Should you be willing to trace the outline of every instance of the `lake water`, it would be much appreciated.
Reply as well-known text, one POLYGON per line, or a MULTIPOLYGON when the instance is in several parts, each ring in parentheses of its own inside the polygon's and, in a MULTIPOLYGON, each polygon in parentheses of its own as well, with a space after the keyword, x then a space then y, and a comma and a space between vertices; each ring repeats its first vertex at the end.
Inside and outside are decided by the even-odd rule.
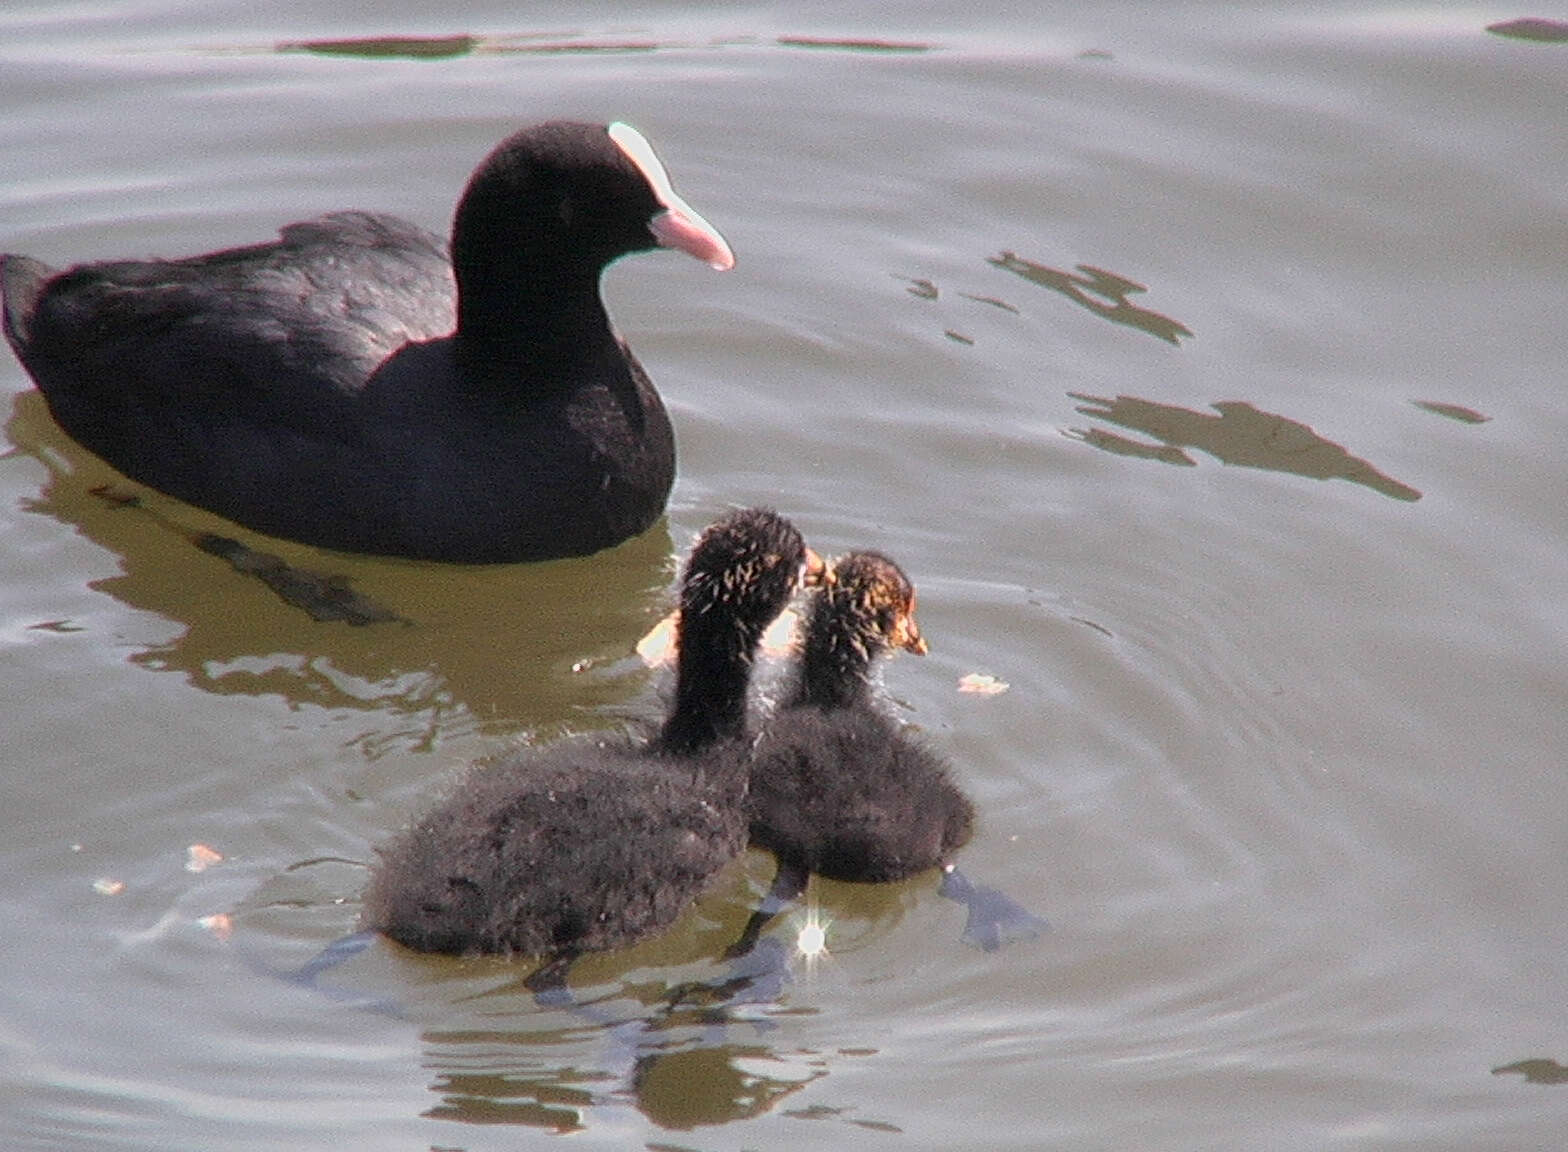
POLYGON ((0 1006, 0 1143, 12 1149, 506 1149, 549 1146, 668 1149, 1534 1149, 1560 1146, 1568 1126, 1568 452, 1568 44, 1486 26, 1542 12, 1453 5, 1036 3, 988 12, 951 5, 451 4, 7 1, 0 26, 0 246, 53 262, 190 253, 267 238, 279 224, 343 206, 392 210, 441 231, 474 163, 516 126, 554 116, 632 121, 656 144, 684 196, 727 235, 740 263, 726 276, 665 254, 624 261, 606 279, 612 312, 671 405, 682 456, 667 520, 641 540, 584 561, 477 569, 347 557, 258 538, 156 494, 130 509, 90 494, 117 475, 61 435, 14 358, 0 355, 7 453, 0 461, 0 670, 6 693, 0 889, 6 943, 0 1006), (988 955, 962 943, 963 914, 929 875, 888 887, 812 884, 831 955, 756 1002, 703 1011, 670 993, 725 977, 722 953, 772 872, 754 853, 666 936, 577 968, 578 1012, 540 1007, 519 984, 522 965, 419 957, 380 943, 303 990, 276 977, 351 928, 372 850, 474 755, 659 714, 665 682, 631 651, 668 606, 679 553, 723 506, 777 505, 823 553, 870 545, 896 555, 917 581, 931 655, 887 666, 888 701, 952 761, 981 818, 961 866, 1051 919, 1049 933, 988 955), (318 623, 188 539, 213 527, 303 567, 341 575, 406 623, 318 623), (189 871, 193 844, 223 859, 189 871), (959 691, 973 673, 1006 691, 959 691))

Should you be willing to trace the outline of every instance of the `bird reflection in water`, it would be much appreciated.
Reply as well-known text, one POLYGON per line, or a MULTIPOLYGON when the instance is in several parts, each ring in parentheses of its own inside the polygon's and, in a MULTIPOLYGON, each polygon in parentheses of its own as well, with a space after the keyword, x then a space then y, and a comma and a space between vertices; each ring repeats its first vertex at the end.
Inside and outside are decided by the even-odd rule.
POLYGON ((1068 436, 1118 455, 1137 456, 1185 466, 1196 464, 1182 449, 1195 447, 1230 465, 1262 469, 1321 480, 1344 479, 1400 501, 1415 502, 1423 493, 1384 474, 1367 462, 1317 433, 1309 426, 1238 400, 1211 404, 1217 415, 1128 396, 1108 398, 1079 393, 1067 393, 1080 403, 1078 413, 1151 436, 1158 445, 1143 444, 1100 429, 1069 429, 1068 436))
POLYGON ((1194 333, 1173 318, 1131 303, 1130 296, 1148 291, 1145 286, 1117 274, 1090 265, 1078 264, 1075 272, 1067 272, 1025 259, 1010 251, 1006 251, 987 260, 991 265, 1016 274, 1031 282, 1055 291, 1106 320, 1138 329, 1174 345, 1194 333))
MULTIPOLYGON (((777 1003, 791 966, 790 945, 767 936, 744 968, 727 967, 723 981, 697 981, 674 986, 623 984, 609 998, 560 989, 534 997, 536 1007, 565 1011, 572 1023, 546 1032, 498 1029, 426 1031, 426 1064, 440 1070, 432 1087, 440 1101, 424 1113, 430 1118, 475 1124, 512 1124, 564 1133, 614 1126, 617 1112, 633 1110, 662 1129, 688 1131, 762 1116, 808 1085, 827 1076, 837 1060, 877 1055, 873 1047, 827 1051, 787 1048, 767 1041, 778 1031, 770 1012, 809 1013, 809 1009, 781 1009, 777 1003), (593 1051, 589 1062, 573 1059, 585 1043, 593 1051)), ((799 944, 815 944, 819 961, 825 936, 824 920, 802 917, 799 944)), ((809 1111, 800 1118, 837 1119, 853 1125, 892 1129, 876 1119, 809 1111)))

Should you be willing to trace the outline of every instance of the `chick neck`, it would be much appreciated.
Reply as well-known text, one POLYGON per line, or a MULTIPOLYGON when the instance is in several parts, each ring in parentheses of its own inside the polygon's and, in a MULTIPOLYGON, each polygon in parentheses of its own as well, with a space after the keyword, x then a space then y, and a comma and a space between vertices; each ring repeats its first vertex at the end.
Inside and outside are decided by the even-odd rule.
POLYGON ((814 603, 806 632, 799 674, 791 706, 812 706, 824 709, 848 708, 865 702, 870 697, 873 666, 886 647, 879 636, 856 615, 852 600, 839 601, 831 591, 825 591, 814 603))
POLYGON ((676 755, 691 756, 722 742, 744 737, 746 729, 746 699, 756 650, 762 631, 740 620, 714 620, 715 613, 701 614, 691 620, 684 611, 677 632, 678 653, 674 703, 655 743, 659 750, 676 755))

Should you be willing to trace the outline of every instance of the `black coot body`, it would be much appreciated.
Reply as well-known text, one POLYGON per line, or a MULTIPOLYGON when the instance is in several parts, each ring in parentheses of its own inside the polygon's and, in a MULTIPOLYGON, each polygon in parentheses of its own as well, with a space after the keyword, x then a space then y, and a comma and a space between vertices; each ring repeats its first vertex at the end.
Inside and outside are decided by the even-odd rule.
MULTIPOLYGON (((950 780, 943 760, 904 732, 875 706, 870 685, 874 661, 896 647, 922 654, 926 649, 914 618, 915 589, 897 564, 877 552, 856 552, 837 561, 826 586, 814 593, 793 695, 765 727, 754 754, 748 805, 751 843, 776 853, 782 878, 792 876, 797 886, 811 873, 846 881, 894 881, 948 862, 972 834, 973 805, 950 780)), ((779 896, 790 895, 787 879, 779 896)))
POLYGON ((622 255, 668 245, 724 269, 734 261, 722 238, 676 196, 646 141, 627 126, 552 122, 521 131, 501 143, 474 173, 456 210, 450 248, 438 237, 393 216, 347 211, 284 227, 277 241, 180 260, 100 263, 59 272, 23 255, 0 256, 6 336, 67 433, 133 479, 265 533, 343 550, 463 562, 521 561, 591 553, 643 532, 661 515, 674 475, 674 438, 663 404, 640 365, 612 331, 598 288, 603 268, 622 255))
POLYGON ((568 961, 577 953, 623 945, 669 923, 747 843, 745 706, 750 670, 762 632, 787 603, 811 557, 793 526, 769 510, 751 509, 730 514, 707 528, 692 550, 682 581, 676 692, 661 732, 644 746, 626 740, 572 741, 545 750, 520 752, 472 770, 453 794, 385 847, 365 896, 363 923, 414 949, 433 952, 548 954, 568 961))

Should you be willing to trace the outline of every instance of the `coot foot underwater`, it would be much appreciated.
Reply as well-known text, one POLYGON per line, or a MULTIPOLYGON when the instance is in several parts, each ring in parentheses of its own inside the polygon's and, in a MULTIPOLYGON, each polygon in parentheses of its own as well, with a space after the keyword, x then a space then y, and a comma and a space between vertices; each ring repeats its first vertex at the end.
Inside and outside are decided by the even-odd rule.
POLYGON ((987 886, 973 884, 953 865, 947 865, 939 891, 942 896, 964 905, 967 911, 966 923, 961 937, 965 943, 988 952, 997 950, 1007 943, 1036 937, 1050 928, 1046 920, 1030 912, 1000 890, 987 886))
POLYGON ((473 174, 457 206, 450 242, 391 215, 347 211, 284 227, 276 241, 177 260, 107 262, 57 270, 22 254, 0 256, 5 334, 65 432, 131 478, 263 533, 341 550, 457 562, 510 562, 589 554, 639 534, 658 520, 675 476, 674 438, 666 411, 648 376, 612 329, 599 292, 603 269, 621 256, 662 246, 683 251, 719 269, 734 259, 723 238, 678 196, 647 141, 628 126, 549 121, 504 139, 473 174))
POLYGON ((514 953, 547 958, 527 983, 537 991, 561 984, 572 958, 583 952, 623 946, 669 924, 746 845, 748 757, 745 696, 760 636, 801 583, 821 569, 792 525, 768 509, 750 509, 728 514, 706 529, 691 551, 682 580, 675 694, 664 725, 646 745, 625 739, 571 740, 475 766, 448 797, 385 847, 365 893, 362 924, 418 951, 459 954, 514 953))

